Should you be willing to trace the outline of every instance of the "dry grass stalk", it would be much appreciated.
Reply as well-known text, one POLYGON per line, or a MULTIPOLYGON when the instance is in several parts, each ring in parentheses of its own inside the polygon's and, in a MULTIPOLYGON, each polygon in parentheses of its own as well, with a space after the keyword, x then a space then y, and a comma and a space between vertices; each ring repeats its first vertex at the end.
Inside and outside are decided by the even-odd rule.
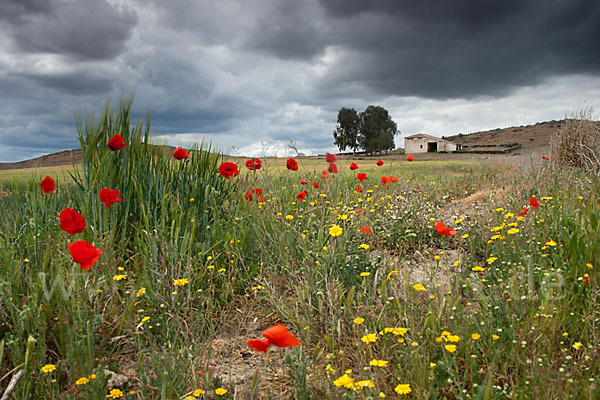
POLYGON ((575 113, 571 118, 565 118, 564 123, 556 132, 552 139, 551 146, 551 154, 554 166, 560 168, 566 166, 584 170, 595 175, 600 175, 600 123, 594 120, 593 110, 590 108, 575 113))

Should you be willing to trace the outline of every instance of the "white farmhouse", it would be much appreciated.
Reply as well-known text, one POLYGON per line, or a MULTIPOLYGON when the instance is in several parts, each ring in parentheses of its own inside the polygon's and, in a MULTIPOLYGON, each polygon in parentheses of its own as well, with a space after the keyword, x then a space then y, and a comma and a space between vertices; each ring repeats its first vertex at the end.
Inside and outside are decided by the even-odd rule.
POLYGON ((405 153, 415 153, 438 152, 451 152, 460 150, 462 146, 444 139, 421 133, 405 137, 405 153))

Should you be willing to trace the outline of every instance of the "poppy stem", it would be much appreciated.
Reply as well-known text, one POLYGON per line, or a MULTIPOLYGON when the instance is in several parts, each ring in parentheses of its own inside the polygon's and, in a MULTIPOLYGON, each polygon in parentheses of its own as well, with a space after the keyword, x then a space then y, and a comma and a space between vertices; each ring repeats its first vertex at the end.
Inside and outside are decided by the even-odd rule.
POLYGON ((266 375, 267 371, 268 362, 269 358, 269 351, 270 345, 267 349, 266 354, 265 352, 264 369, 263 374, 266 375))

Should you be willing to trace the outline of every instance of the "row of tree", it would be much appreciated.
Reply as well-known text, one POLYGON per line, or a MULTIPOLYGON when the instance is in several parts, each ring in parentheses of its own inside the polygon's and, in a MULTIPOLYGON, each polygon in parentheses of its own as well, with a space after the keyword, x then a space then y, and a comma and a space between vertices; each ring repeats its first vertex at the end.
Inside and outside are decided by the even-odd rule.
POLYGON ((357 150, 361 149, 369 153, 386 151, 395 149, 394 136, 400 133, 397 129, 397 125, 392 119, 386 109, 380 106, 369 105, 363 112, 359 113, 354 108, 341 108, 338 113, 337 126, 333 132, 334 140, 334 144, 342 151, 349 149, 356 153, 357 150))

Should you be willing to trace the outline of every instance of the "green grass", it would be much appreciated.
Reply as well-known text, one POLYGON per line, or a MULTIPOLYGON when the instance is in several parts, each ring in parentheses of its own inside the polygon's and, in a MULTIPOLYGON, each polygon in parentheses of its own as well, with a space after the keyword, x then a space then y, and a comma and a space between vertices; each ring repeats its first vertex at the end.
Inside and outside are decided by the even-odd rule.
POLYGON ((68 183, 72 180, 70 175, 80 168, 80 166, 54 166, 50 167, 32 168, 4 170, 0 170, 0 183, 6 184, 31 181, 40 181, 46 176, 51 175, 54 179, 60 183, 64 182, 68 183))
POLYGON ((251 398, 295 398, 367 399, 372 398, 478 398, 598 398, 598 270, 600 266, 599 181, 576 171, 552 172, 542 164, 486 164, 463 160, 404 161, 384 158, 385 166, 375 167, 376 158, 357 159, 360 170, 349 171, 349 159, 337 163, 341 173, 320 177, 328 165, 323 159, 299 159, 299 172, 286 171, 284 159, 265 159, 261 171, 248 171, 239 159, 240 175, 227 181, 218 174, 219 157, 200 145, 185 162, 176 161, 159 149, 147 145, 148 119, 132 126, 129 120, 130 101, 125 100, 116 111, 107 106, 102 118, 78 124, 85 162, 74 178, 59 178, 57 191, 44 196, 37 185, 45 172, 37 171, 30 177, 1 181, 0 254, 0 387, 5 387, 16 370, 26 371, 13 394, 14 399, 42 398, 97 399, 109 395, 107 370, 131 376, 120 388, 128 399, 183 399, 202 388, 199 398, 251 398), (251 352, 244 343, 275 323, 284 323, 299 339, 303 347, 270 351, 268 358, 251 352), (82 272, 67 250, 67 243, 82 239, 102 249, 102 256, 91 270, 82 272), (59 228, 58 215, 67 206, 82 212, 89 226, 74 238, 59 228), (124 201, 105 208, 97 196, 102 187, 120 190, 124 201), (116 153, 103 146, 114 133, 121 133, 130 145, 116 153), (433 227, 438 220, 457 227, 456 237, 440 236, 433 227), (542 204, 520 218, 519 213, 534 194, 542 204), (261 188, 264 202, 243 200, 246 191, 261 188), (459 201, 479 192, 481 200, 464 208, 459 201), (355 174, 362 171, 369 175, 358 194, 355 174), (399 177, 398 182, 382 186, 381 175, 399 177), (97 377, 83 386, 74 382, 93 373, 97 377), (55 364, 56 370, 47 374, 40 371, 45 364, 55 364), (333 225, 343 228, 339 237, 329 234, 333 225), (410 394, 398 394, 400 385, 410 385, 410 394), (309 193, 303 202, 295 197, 305 188, 309 193), (220 387, 229 391, 221 397, 214 393, 220 387), (364 234, 361 227, 371 227, 374 233, 364 234), (174 284, 178 279, 188 279, 182 287, 174 284))

